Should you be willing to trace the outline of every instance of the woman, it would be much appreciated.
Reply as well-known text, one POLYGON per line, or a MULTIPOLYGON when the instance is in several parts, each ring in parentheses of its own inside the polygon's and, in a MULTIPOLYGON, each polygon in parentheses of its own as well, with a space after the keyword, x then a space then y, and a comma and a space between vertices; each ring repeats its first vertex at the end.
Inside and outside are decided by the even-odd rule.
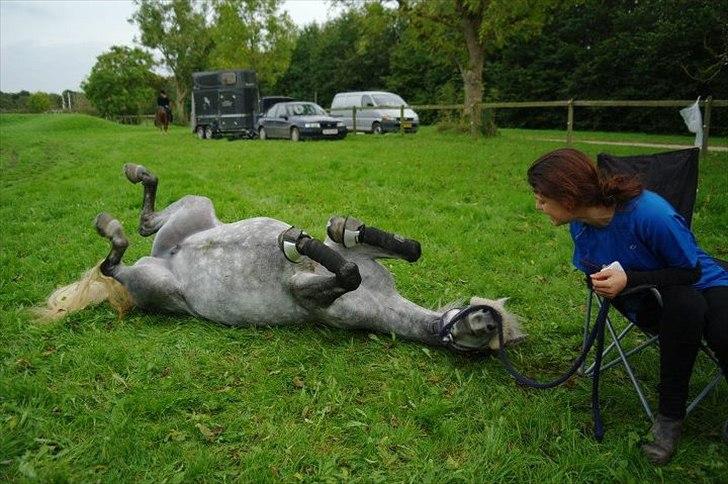
MULTIPOLYGON (((573 149, 559 149, 537 159, 528 170, 528 181, 534 192, 537 209, 550 217, 554 225, 569 224, 574 247, 573 264, 588 275, 587 279, 597 294, 612 299, 615 307, 632 315, 639 326, 658 333, 660 352, 659 412, 651 431, 653 441, 642 446, 643 453, 655 464, 665 464, 675 452, 685 416, 689 381, 702 337, 706 340, 718 359, 724 375, 728 375, 728 272, 699 247, 682 217, 660 196, 643 188, 635 177, 620 175, 608 177, 600 173, 585 154, 573 149), (662 308, 652 300, 619 295, 623 290, 645 284, 657 286, 662 296, 662 308), (606 268, 615 261, 620 263, 606 268)), ((728 420, 723 428, 723 437, 728 443, 728 420)))

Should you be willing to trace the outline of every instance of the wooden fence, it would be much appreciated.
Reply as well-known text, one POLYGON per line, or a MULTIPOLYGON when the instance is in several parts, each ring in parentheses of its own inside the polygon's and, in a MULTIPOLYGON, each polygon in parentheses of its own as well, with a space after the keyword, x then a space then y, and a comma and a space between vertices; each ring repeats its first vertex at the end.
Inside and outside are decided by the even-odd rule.
MULTIPOLYGON (((569 100, 560 101, 506 102, 489 102, 479 103, 479 111, 483 109, 511 109, 534 108, 567 108, 567 119, 565 140, 567 145, 571 145, 573 141, 574 121, 574 107, 598 107, 602 108, 617 107, 651 107, 680 108, 692 105, 696 101, 686 100, 569 100)), ((419 111, 434 110, 442 111, 449 110, 464 111, 464 104, 452 104, 448 105, 422 105, 400 106, 352 107, 353 129, 356 133, 357 123, 357 113, 364 110, 387 109, 399 110, 400 126, 400 133, 405 132, 404 113, 405 108, 419 111)), ((712 109, 728 107, 728 100, 715 100, 710 97, 698 103, 703 109, 703 137, 701 151, 703 157, 708 154, 711 113, 712 109)), ((137 116, 122 116, 114 118, 119 122, 128 122, 136 119, 140 121, 146 118, 153 119, 154 115, 141 115, 137 116)))
MULTIPOLYGON (((681 108, 694 104, 696 101, 686 100, 571 100, 561 101, 506 102, 490 102, 480 103, 480 109, 509 109, 532 108, 567 108, 567 120, 565 141, 568 146, 573 143, 574 119, 574 107, 648 107, 652 108, 659 107, 681 108)), ((709 149, 709 137, 712 108, 728 107, 728 100, 716 100, 709 96, 706 100, 702 100, 698 103, 703 109, 703 135, 701 153, 704 158, 707 154, 709 149)), ((420 111, 427 110, 464 110, 464 104, 454 105, 432 105, 408 106, 412 109, 420 111)), ((399 105, 391 108, 400 109, 399 105)), ((360 109, 372 109, 370 108, 356 108, 360 109)))

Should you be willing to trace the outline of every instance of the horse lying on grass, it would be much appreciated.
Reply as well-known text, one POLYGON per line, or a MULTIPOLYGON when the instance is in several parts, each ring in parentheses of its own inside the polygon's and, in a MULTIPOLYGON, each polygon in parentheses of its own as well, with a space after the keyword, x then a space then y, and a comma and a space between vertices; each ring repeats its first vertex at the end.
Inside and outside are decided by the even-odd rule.
MULTIPOLYGON (((133 306, 149 312, 185 313, 232 326, 282 325, 321 322, 339 328, 363 329, 385 333, 393 333, 407 339, 463 351, 499 348, 496 321, 490 311, 476 310, 453 324, 447 325, 458 309, 427 310, 404 298, 396 291, 392 275, 376 259, 397 258, 413 262, 420 257, 420 243, 365 225, 353 218, 334 217, 329 220, 326 240, 322 243, 298 229, 278 220, 260 217, 225 224, 218 221, 211 200, 198 196, 186 196, 159 212, 154 210, 158 179, 143 166, 126 164, 123 171, 130 182, 143 184, 143 197, 139 233, 143 236, 155 235, 151 256, 142 258, 131 266, 123 265, 122 258, 128 243, 121 224, 106 213, 99 214, 95 221, 97 231, 112 243, 107 257, 78 282, 57 290, 49 299, 45 315, 54 318, 107 299, 122 313, 133 306)), ((503 323, 506 344, 524 338, 516 318, 504 310, 504 300, 495 301, 473 297, 470 305, 488 304, 503 323)))

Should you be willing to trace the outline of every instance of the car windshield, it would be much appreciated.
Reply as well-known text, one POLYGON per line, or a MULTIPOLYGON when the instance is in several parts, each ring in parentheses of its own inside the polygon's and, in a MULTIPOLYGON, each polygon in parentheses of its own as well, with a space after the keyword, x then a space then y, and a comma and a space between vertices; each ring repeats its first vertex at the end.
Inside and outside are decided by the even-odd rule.
POLYGON ((313 103, 298 103, 288 105, 288 112, 292 115, 298 116, 315 115, 326 115, 326 112, 319 106, 313 103))
POLYGON ((393 94, 373 94, 372 96, 378 106, 397 106, 408 105, 402 98, 397 95, 393 94))

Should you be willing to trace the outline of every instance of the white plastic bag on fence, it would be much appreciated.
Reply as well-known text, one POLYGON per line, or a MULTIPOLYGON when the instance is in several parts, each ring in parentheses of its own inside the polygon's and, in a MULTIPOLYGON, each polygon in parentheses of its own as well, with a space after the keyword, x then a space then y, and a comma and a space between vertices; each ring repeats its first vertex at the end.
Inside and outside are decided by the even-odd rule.
POLYGON ((697 147, 702 147, 703 132, 702 125, 702 117, 699 105, 700 97, 698 97, 698 100, 690 106, 680 110, 680 114, 683 118, 689 131, 696 134, 694 144, 697 147))

